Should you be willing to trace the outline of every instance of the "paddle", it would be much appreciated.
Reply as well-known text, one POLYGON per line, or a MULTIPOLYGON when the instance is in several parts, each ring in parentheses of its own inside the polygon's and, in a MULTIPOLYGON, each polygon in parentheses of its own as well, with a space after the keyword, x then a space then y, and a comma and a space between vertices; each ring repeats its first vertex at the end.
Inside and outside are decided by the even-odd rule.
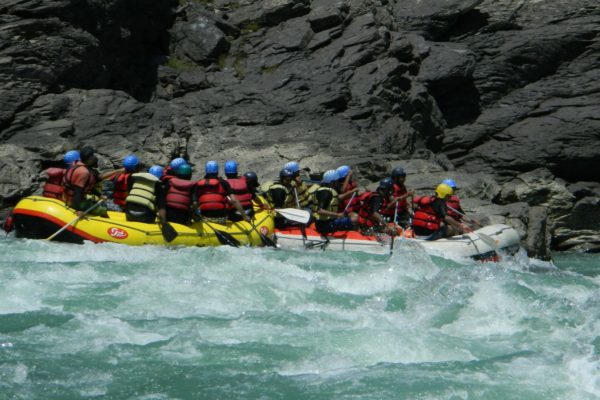
POLYGON ((213 230, 217 238, 222 245, 229 245, 233 247, 240 247, 241 243, 229 233, 227 232, 216 229, 205 219, 207 218, 202 218, 203 223, 204 223, 213 230))
MULTIPOLYGON (((474 234, 482 240, 485 244, 494 249, 494 251, 499 252, 499 248, 495 240, 491 237, 485 234, 477 232, 473 229, 474 227, 470 224, 465 221, 461 221, 470 228, 474 234)), ((447 208, 464 217, 467 218, 465 214, 460 212, 452 207, 447 205, 447 208)))
MULTIPOLYGON (((394 232, 396 231, 396 222, 398 210, 398 204, 396 201, 396 203, 393 220, 394 232)), ((395 240, 395 234, 391 234, 393 235, 390 235, 391 239, 390 248, 390 255, 394 254, 393 253, 394 244, 395 240)))
POLYGON ((102 199, 84 211, 82 215, 79 215, 75 218, 46 239, 46 240, 50 241, 70 226, 74 224, 80 219, 86 215, 101 204, 104 200, 102 199))
POLYGON ((307 224, 310 219, 310 214, 308 211, 294 208, 287 208, 283 209, 275 209, 276 212, 285 218, 291 221, 297 222, 303 224, 307 224))
POLYGON ((163 237, 167 243, 169 243, 178 237, 178 233, 169 222, 165 221, 166 222, 162 223, 159 218, 159 224, 163 237))
POLYGON ((256 228, 255 224, 251 221, 249 221, 249 223, 252 228, 259 236, 264 246, 269 247, 273 247, 277 248, 277 246, 275 242, 270 238, 265 235, 256 228))
POLYGON ((346 205, 343 211, 343 212, 345 215, 350 205, 355 197, 357 192, 355 190, 352 195, 350 199, 346 205))
MULTIPOLYGON (((307 237, 306 230, 305 226, 308 221, 308 219, 305 223, 301 223, 300 228, 301 233, 302 235, 303 245, 306 249, 306 243, 307 237)), ((296 187, 293 188, 293 189, 296 202, 298 209, 301 209, 300 205, 296 187)), ((309 214, 309 218, 310 220, 310 216, 309 214)))

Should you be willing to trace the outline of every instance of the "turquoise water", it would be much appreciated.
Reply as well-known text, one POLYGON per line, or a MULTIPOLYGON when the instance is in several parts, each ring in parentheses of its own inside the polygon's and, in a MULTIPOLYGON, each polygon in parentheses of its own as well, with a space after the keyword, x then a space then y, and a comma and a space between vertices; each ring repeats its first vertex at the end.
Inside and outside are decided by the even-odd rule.
POLYGON ((399 246, 393 256, 315 252, 305 253, 268 249, 128 247, 110 244, 84 246, 1 238, 0 251, 0 399, 455 399, 599 399, 600 391, 600 255, 560 254, 552 264, 527 259, 522 253, 492 265, 430 258, 415 245, 399 246))

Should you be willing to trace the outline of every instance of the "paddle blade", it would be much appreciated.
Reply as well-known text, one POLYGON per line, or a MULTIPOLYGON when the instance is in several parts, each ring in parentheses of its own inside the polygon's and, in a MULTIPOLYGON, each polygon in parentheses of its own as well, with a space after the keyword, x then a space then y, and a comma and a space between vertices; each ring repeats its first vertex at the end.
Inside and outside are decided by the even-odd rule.
POLYGON ((310 214, 308 211, 299 209, 291 208, 287 208, 285 209, 275 209, 275 211, 285 218, 291 221, 297 222, 303 224, 307 224, 310 220, 310 214))
POLYGON ((220 243, 224 245, 229 245, 235 247, 240 247, 240 242, 230 234, 227 232, 218 230, 214 230, 216 236, 220 243))
POLYGON ((475 232, 482 241, 487 245, 492 248, 497 252, 499 251, 498 245, 495 240, 491 237, 485 234, 477 232, 475 232))
POLYGON ((174 227, 167 222, 165 223, 160 225, 162 235, 166 242, 169 243, 176 239, 178 235, 177 231, 173 228, 174 227))

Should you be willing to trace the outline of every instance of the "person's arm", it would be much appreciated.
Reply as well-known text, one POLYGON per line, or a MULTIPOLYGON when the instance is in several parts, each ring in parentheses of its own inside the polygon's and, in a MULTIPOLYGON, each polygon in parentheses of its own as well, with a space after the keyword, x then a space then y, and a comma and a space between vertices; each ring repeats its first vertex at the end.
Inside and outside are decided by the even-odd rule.
POLYGON ((124 167, 110 171, 104 172, 99 174, 98 179, 101 181, 109 179, 113 179, 118 174, 124 173, 125 171, 124 167))
POLYGON ((337 218, 343 216, 343 213, 332 212, 327 209, 331 202, 333 198, 332 193, 328 191, 319 191, 316 195, 318 202, 318 209, 317 213, 322 216, 329 216, 337 218))
POLYGON ((158 182, 156 185, 156 198, 155 202, 158 216, 160 221, 163 223, 167 223, 166 208, 166 192, 164 187, 162 183, 158 182))

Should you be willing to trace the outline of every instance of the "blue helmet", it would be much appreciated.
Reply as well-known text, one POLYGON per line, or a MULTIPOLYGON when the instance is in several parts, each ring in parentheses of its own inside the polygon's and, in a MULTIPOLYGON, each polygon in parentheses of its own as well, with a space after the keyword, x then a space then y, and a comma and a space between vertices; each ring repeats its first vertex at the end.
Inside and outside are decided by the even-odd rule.
POLYGON ((186 160, 180 157, 173 159, 169 164, 169 166, 172 168, 170 169, 176 170, 181 166, 185 164, 188 164, 186 160))
POLYGON ((388 177, 385 178, 381 180, 377 189, 379 190, 386 191, 386 192, 391 190, 393 187, 393 181, 388 177))
POLYGON ((225 174, 229 174, 234 175, 238 173, 238 163, 234 160, 229 160, 225 162, 224 166, 224 170, 225 174))
POLYGON ((63 159, 66 164, 69 165, 76 161, 79 161, 80 159, 80 155, 79 151, 75 150, 71 150, 67 152, 66 152, 63 159))
POLYGON ((163 167, 159 165, 155 165, 151 167, 150 167, 148 171, 151 174, 160 179, 163 175, 163 167))
POLYGON ((300 169, 299 163, 294 161, 290 161, 292 162, 289 162, 284 165, 284 169, 287 169, 294 173, 298 172, 300 169))
POLYGON ((126 171, 131 172, 135 170, 139 163, 138 159, 135 155, 131 154, 124 158, 123 163, 123 167, 124 167, 126 171))
POLYGON ((322 182, 327 184, 330 183, 334 182, 340 179, 339 173, 335 170, 329 170, 325 172, 323 176, 322 182))
POLYGON ((406 175, 406 174, 405 170, 401 167, 398 166, 398 167, 393 168, 392 172, 391 174, 392 178, 399 177, 405 177, 406 175))
POLYGON ((294 174, 290 169, 285 168, 281 170, 279 175, 280 179, 287 178, 293 178, 294 174))
POLYGON ((345 178, 348 174, 350 171, 350 167, 346 165, 345 165, 338 167, 337 170, 336 170, 338 174, 340 179, 345 178))
POLYGON ((217 174, 219 169, 219 167, 217 161, 212 160, 205 163, 205 173, 208 174, 217 174))
POLYGON ((454 190, 458 189, 457 188, 455 181, 452 179, 446 179, 442 181, 442 183, 447 185, 451 187, 454 190))

